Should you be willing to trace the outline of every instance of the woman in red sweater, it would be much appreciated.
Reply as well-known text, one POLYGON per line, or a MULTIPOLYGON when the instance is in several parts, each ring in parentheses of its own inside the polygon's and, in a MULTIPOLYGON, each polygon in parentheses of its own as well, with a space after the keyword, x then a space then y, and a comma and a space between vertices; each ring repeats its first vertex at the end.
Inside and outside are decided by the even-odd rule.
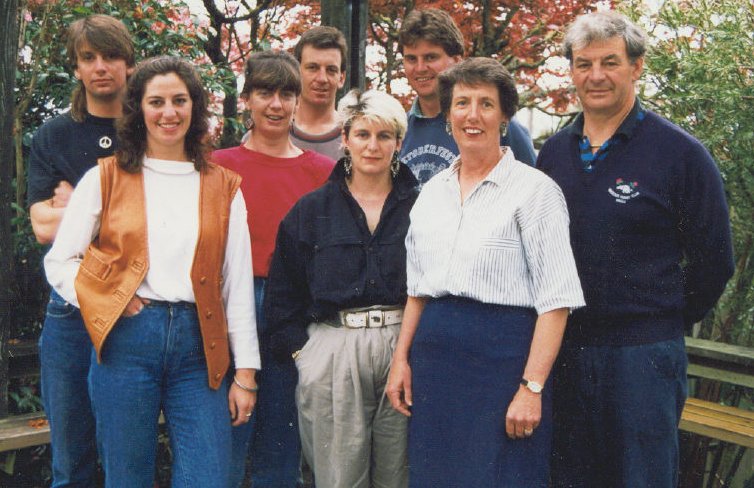
MULTIPOLYGON (((299 198, 325 183, 335 163, 332 159, 309 150, 301 150, 292 143, 289 135, 301 91, 299 63, 290 54, 280 51, 265 51, 251 55, 245 64, 245 82, 241 94, 250 113, 250 137, 239 146, 213 152, 213 161, 242 175, 241 189, 246 202, 252 246, 255 298, 259 336, 263 336, 266 326, 261 307, 279 223, 299 198)), ((233 458, 230 487, 237 488, 243 481, 247 455, 251 454, 254 487, 295 487, 299 477, 300 445, 294 396, 297 374, 293 361, 281 363, 273 358, 263 343, 261 349, 264 370, 258 375, 260 388, 259 400, 251 424, 233 428, 233 458)))

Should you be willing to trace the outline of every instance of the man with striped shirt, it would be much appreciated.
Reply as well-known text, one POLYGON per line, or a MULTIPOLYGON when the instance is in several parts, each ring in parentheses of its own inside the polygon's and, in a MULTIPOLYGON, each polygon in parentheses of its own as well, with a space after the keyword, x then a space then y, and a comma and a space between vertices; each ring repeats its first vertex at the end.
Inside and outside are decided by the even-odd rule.
POLYGON ((687 392, 684 330, 711 310, 733 272, 730 226, 721 177, 707 149, 683 130, 643 107, 635 95, 635 83, 642 74, 646 35, 623 16, 614 12, 595 12, 578 17, 565 36, 565 54, 570 62, 571 76, 584 111, 573 123, 549 139, 540 152, 537 165, 560 185, 568 205, 572 246, 587 305, 571 314, 555 372, 553 485, 557 487, 596 487, 617 486, 674 488, 677 484, 679 454, 677 428, 687 392))

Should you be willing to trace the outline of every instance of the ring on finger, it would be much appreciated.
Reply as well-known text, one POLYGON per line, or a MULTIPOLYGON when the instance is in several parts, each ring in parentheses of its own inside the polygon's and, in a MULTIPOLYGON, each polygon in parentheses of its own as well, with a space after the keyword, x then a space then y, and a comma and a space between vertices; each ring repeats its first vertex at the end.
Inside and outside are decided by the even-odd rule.
POLYGON ((248 418, 252 416, 252 412, 250 412, 246 414, 247 419, 248 418))
POLYGON ((524 431, 523 431, 525 436, 531 436, 533 433, 533 429, 524 429, 524 431))

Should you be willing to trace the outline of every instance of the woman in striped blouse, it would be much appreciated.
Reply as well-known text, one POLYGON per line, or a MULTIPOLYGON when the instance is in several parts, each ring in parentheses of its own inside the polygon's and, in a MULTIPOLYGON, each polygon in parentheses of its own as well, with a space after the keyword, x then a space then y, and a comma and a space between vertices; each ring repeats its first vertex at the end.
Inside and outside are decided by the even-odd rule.
POLYGON ((500 134, 516 111, 518 96, 512 77, 498 62, 487 58, 469 58, 439 76, 441 106, 461 153, 451 166, 426 183, 411 213, 411 225, 406 239, 408 298, 386 392, 395 409, 412 417, 409 433, 410 487, 524 487, 547 486, 551 432, 550 387, 544 387, 560 345, 569 310, 585 305, 569 241, 569 217, 560 188, 544 174, 516 160, 510 148, 499 146, 500 134))

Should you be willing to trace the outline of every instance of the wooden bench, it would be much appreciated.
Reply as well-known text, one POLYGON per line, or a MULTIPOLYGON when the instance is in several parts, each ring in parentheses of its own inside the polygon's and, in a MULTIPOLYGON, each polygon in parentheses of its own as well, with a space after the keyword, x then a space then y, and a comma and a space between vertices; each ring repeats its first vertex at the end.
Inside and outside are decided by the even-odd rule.
MULTIPOLYGON (((705 378, 750 388, 754 388, 754 349, 686 337, 686 347, 689 358, 688 376, 693 377, 705 378)), ((689 398, 683 411, 680 428, 685 431, 713 438, 747 447, 754 448, 754 412, 693 398, 689 398)), ((45 417, 42 412, 16 416, 0 420, 0 452, 49 443, 49 427, 44 421, 45 417)), ((27 358, 32 358, 28 362, 33 362, 36 351, 35 344, 21 343, 9 346, 9 357, 16 359, 11 362, 10 375, 14 377, 32 373, 35 369, 27 367, 27 358), (23 363, 13 367, 15 362, 23 363)))
MULTIPOLYGON (((689 359, 688 376, 708 379, 754 389, 754 349, 711 341, 686 337, 686 348, 689 359)), ((686 403, 680 424, 682 430, 750 448, 754 448, 754 412, 694 398, 689 398, 686 403)))
POLYGON ((688 398, 682 416, 680 426, 682 430, 736 444, 750 448, 754 448, 754 412, 746 411, 739 408, 725 406, 694 398, 688 398))
MULTIPOLYGON (((0 419, 0 452, 26 448, 49 443, 50 439, 49 425, 46 420, 45 412, 36 412, 27 414, 10 416, 6 418, 0 419)), ((39 372, 39 366, 37 341, 11 341, 5 345, 5 356, 9 361, 4 365, 7 369, 7 378, 14 379, 37 376, 39 372)))
POLYGON ((0 452, 26 448, 49 443, 50 441, 50 434, 49 425, 43 412, 35 412, 35 413, 11 416, 7 418, 0 420, 0 452))

